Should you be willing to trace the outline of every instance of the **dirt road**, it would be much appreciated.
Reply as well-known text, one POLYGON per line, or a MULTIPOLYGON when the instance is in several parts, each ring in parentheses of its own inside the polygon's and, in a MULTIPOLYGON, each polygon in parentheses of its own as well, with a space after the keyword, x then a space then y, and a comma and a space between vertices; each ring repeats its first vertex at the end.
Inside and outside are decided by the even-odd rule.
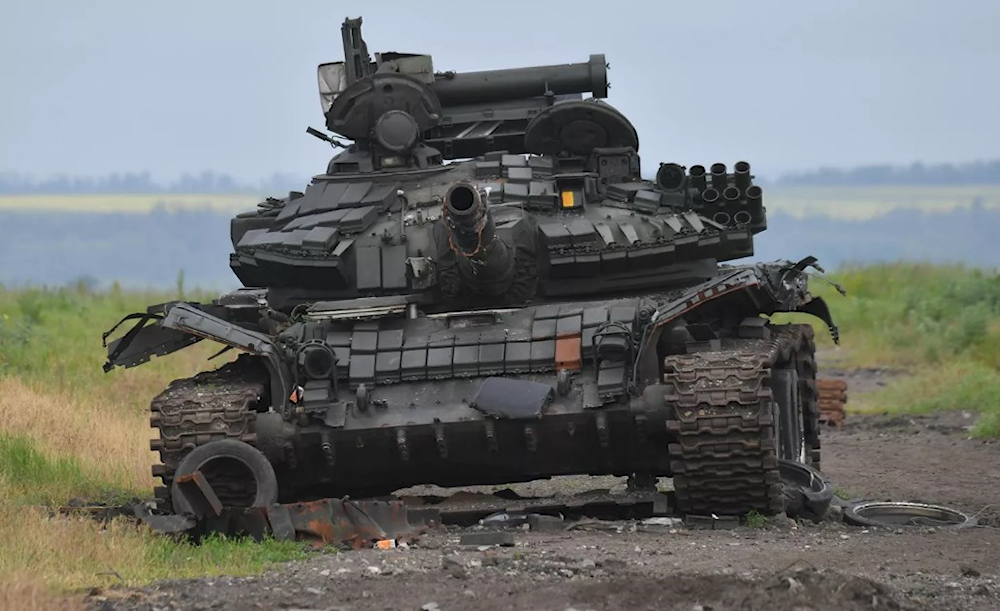
POLYGON ((762 609, 1000 609, 1000 444, 966 439, 972 416, 958 412, 922 417, 850 416, 845 428, 824 435, 824 471, 843 493, 870 499, 917 500, 950 505, 978 515, 982 526, 964 530, 864 530, 831 520, 815 526, 778 518, 764 528, 711 531, 672 528, 641 532, 631 523, 605 523, 602 528, 544 533, 517 531, 514 548, 469 549, 458 545, 459 530, 433 532, 408 549, 331 553, 287 565, 253 578, 217 578, 162 583, 140 591, 108 590, 87 598, 94 609, 470 609, 762 609))

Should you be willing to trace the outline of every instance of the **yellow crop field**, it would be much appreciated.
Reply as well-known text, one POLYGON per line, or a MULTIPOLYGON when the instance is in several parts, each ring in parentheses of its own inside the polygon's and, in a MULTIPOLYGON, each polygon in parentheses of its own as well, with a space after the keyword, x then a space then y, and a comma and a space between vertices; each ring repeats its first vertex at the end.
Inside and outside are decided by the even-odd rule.
POLYGON ((847 187, 800 187, 780 186, 764 187, 764 200, 769 212, 780 212, 800 218, 810 216, 822 215, 838 219, 863 220, 877 217, 893 210, 902 209, 926 212, 943 212, 980 205, 985 208, 1000 209, 1000 186, 993 185, 975 186, 909 186, 847 187))
MULTIPOLYGON (((838 219, 862 220, 876 217, 896 209, 910 209, 918 211, 946 211, 980 205, 986 208, 1000 209, 1000 185, 945 187, 940 186, 818 187, 765 186, 765 203, 769 211, 800 217, 823 215, 838 219)), ((148 212, 154 209, 175 210, 208 209, 229 213, 251 210, 264 197, 246 193, 240 194, 102 194, 66 195, 58 194, 0 195, 0 210, 90 212, 148 212)))
POLYGON ((40 211, 145 213, 158 208, 170 211, 176 210, 209 209, 233 213, 251 209, 264 198, 256 194, 236 194, 61 194, 0 195, 0 210, 40 211))

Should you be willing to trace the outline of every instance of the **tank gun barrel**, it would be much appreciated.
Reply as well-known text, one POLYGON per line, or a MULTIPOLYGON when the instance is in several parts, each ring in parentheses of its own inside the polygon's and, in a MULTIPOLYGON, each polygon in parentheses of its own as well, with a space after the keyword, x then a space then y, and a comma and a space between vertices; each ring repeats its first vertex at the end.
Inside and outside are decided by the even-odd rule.
POLYGON ((557 95, 589 93, 598 98, 606 98, 608 89, 607 66, 603 54, 591 55, 588 62, 460 73, 450 72, 437 74, 431 87, 444 107, 492 101, 513 100, 540 96, 550 93, 557 95))
POLYGON ((506 290, 512 277, 514 257, 511 249, 497 234, 492 214, 475 186, 465 183, 457 183, 449 189, 444 199, 444 212, 449 247, 455 253, 458 270, 464 284, 475 291, 499 294, 506 290))

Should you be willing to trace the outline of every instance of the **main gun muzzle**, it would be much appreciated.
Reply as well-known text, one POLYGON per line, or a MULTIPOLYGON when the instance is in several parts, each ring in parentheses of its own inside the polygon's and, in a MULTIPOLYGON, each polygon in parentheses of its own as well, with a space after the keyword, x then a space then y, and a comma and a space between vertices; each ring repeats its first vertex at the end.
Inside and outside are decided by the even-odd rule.
POLYGON ((449 248, 455 253, 457 266, 463 283, 473 291, 499 294, 506 291, 512 279, 514 258, 511 249, 497 234, 492 215, 481 194, 474 186, 466 183, 459 183, 452 186, 445 195, 443 210, 449 248))

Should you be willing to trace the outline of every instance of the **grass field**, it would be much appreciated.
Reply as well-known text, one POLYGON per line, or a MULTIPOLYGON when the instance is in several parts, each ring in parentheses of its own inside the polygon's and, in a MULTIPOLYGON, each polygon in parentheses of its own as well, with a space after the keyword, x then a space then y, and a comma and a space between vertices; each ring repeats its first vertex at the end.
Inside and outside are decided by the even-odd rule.
MULTIPOLYGON (((48 509, 75 497, 112 500, 148 495, 151 487, 148 412, 149 399, 171 380, 218 365, 206 361, 215 346, 198 345, 132 370, 101 374, 104 352, 100 346, 100 334, 125 314, 174 297, 167 293, 91 292, 83 286, 56 290, 0 290, 0 601, 45 599, 49 590, 62 591, 121 583, 135 585, 166 577, 224 573, 238 574, 258 571, 274 562, 303 556, 303 550, 295 544, 270 542, 264 545, 217 539, 201 547, 175 542, 121 522, 103 526, 86 518, 54 517, 48 509)), ((893 367, 912 374, 887 390, 867 398, 860 407, 869 410, 915 411, 960 408, 980 413, 974 435, 1000 437, 1000 275, 962 268, 900 264, 843 269, 834 276, 850 293, 845 299, 818 281, 813 284, 827 298, 842 329, 843 347, 832 354, 841 366, 893 367)), ((816 331, 823 350, 834 350, 821 325, 816 331)), ((187 299, 208 299, 209 295, 186 295, 187 299)))
POLYGON ((1000 274, 956 266, 936 266, 913 264, 894 264, 841 269, 834 277, 849 293, 843 298, 829 286, 814 281, 811 286, 826 298, 842 331, 842 346, 836 350, 822 326, 806 317, 784 315, 783 319, 810 320, 816 329, 820 347, 827 350, 831 361, 842 367, 871 367, 897 369, 907 375, 883 391, 850 404, 853 410, 907 412, 916 413, 944 409, 962 409, 980 414, 972 434, 984 437, 1000 437, 1000 274))
POLYGON ((81 195, 67 194, 30 194, 26 195, 0 195, 0 210, 19 210, 48 211, 144 213, 159 207, 168 210, 210 209, 235 213, 252 209, 263 197, 253 194, 85 194, 81 195))
MULTIPOLYGON (((770 212, 780 212, 798 217, 825 215, 833 218, 861 220, 878 216, 891 210, 900 208, 924 211, 945 211, 979 204, 988 208, 1000 208, 1000 186, 994 185, 949 187, 907 187, 899 186, 877 187, 803 187, 765 186, 765 204, 770 212)), ((108 195, 0 195, 0 210, 68 211, 83 212, 147 212, 157 207, 168 210, 191 209, 210 209, 235 213, 251 209, 263 197, 253 194, 112 194, 108 195)))
POLYGON ((148 496, 153 480, 149 472, 154 456, 149 450, 148 402, 170 380, 218 365, 205 360, 213 351, 210 346, 197 346, 131 371, 103 374, 99 368, 104 358, 99 334, 125 314, 168 299, 172 295, 108 292, 93 294, 82 289, 54 291, 0 291, 0 599, 37 596, 39 583, 46 590, 65 591, 121 583, 136 585, 162 578, 214 574, 241 574, 257 572, 272 563, 305 555, 299 544, 271 542, 261 545, 246 541, 212 540, 209 545, 194 546, 151 534, 122 521, 103 526, 87 518, 53 517, 46 508, 61 505, 73 498, 114 501, 148 496))
POLYGON ((1000 209, 1000 185, 976 185, 947 187, 927 186, 842 187, 797 187, 781 186, 765 187, 764 201, 769 212, 780 212, 800 218, 810 216, 823 215, 838 219, 863 220, 876 217, 896 209, 905 209, 926 212, 941 212, 978 205, 991 209, 1000 209))

